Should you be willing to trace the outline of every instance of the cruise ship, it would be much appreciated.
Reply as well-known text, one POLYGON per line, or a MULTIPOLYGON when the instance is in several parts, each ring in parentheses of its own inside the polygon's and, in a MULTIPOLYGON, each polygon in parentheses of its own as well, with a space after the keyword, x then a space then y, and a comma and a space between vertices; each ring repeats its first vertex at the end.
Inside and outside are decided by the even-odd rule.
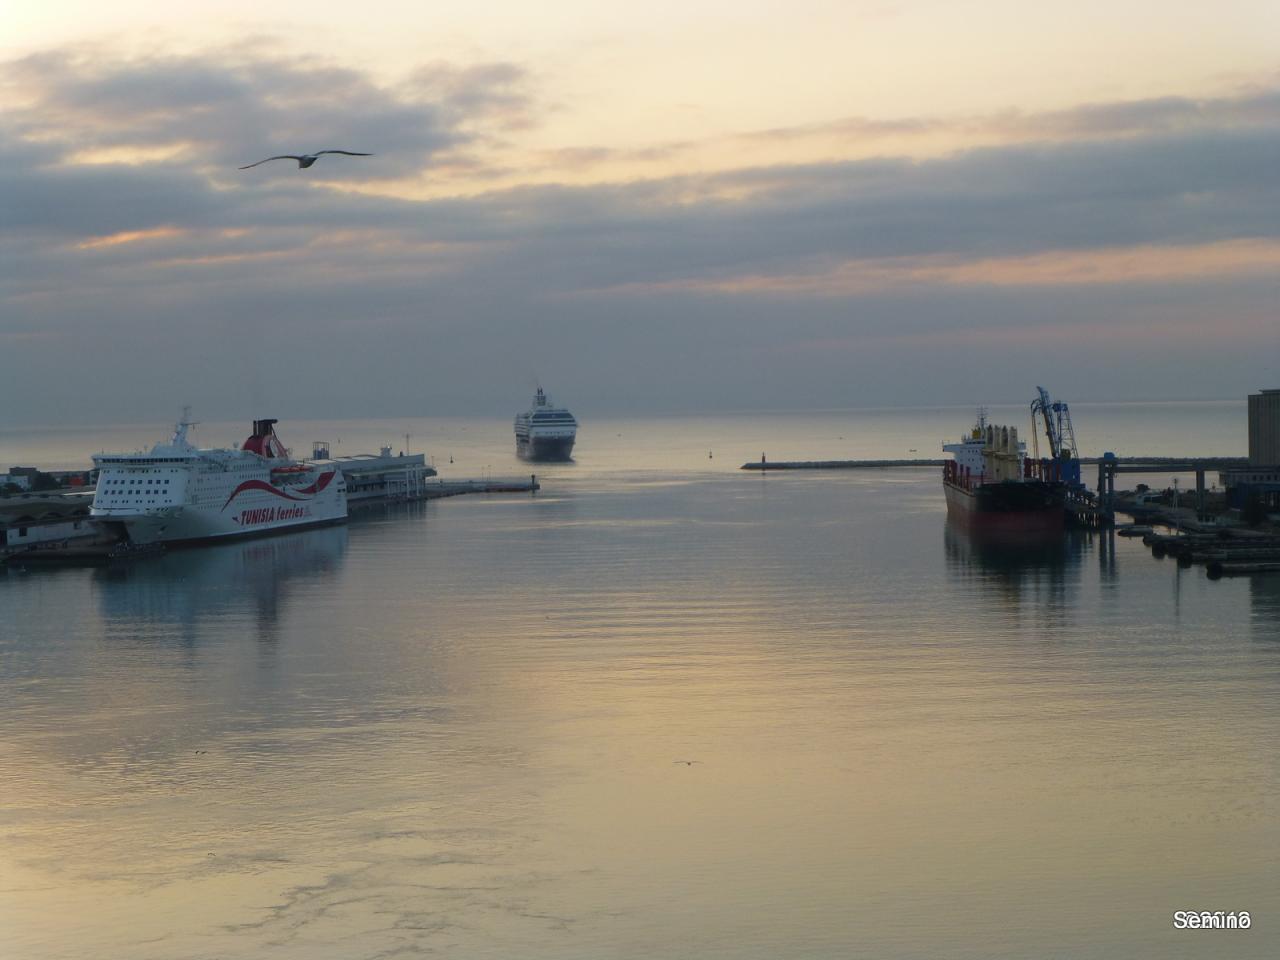
POLYGON ((577 421, 566 408, 554 406, 541 387, 538 387, 531 408, 515 417, 514 426, 518 456, 529 461, 570 461, 576 437, 577 421))
POLYGON ((1016 427, 988 425, 984 412, 980 410, 976 426, 957 443, 943 445, 943 450, 954 457, 944 464, 943 482, 949 516, 969 526, 1014 532, 1059 531, 1064 527, 1067 486, 1061 481, 1041 478, 1040 463, 1026 458, 1026 443, 1019 440, 1016 427))
POLYGON ((274 432, 275 419, 254 420, 252 434, 239 449, 199 449, 188 442, 189 412, 185 411, 169 441, 155 444, 149 452, 94 455, 93 460, 99 472, 90 517, 133 543, 190 543, 340 522, 347 518, 346 482, 343 473, 335 465, 293 460, 274 432))

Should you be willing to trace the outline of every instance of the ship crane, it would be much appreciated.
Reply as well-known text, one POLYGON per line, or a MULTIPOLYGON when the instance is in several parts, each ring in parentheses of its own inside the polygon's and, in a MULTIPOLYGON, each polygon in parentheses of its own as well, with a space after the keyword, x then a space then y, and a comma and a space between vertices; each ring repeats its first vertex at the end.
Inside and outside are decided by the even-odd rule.
POLYGON ((1037 415, 1042 419, 1045 434, 1048 440, 1050 456, 1054 460, 1071 460, 1079 455, 1068 405, 1066 402, 1053 401, 1044 387, 1037 387, 1038 397, 1031 402, 1033 449, 1035 458, 1039 459, 1039 444, 1036 423, 1037 415))

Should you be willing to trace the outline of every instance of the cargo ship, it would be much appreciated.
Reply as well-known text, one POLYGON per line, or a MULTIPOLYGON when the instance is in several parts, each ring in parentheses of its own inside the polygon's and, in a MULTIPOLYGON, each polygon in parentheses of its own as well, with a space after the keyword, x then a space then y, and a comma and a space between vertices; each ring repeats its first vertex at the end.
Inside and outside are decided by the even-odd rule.
POLYGON ((294 460, 274 432, 275 419, 254 420, 251 435, 240 448, 199 449, 188 441, 189 411, 185 411, 169 441, 155 444, 149 452, 94 455, 98 476, 90 517, 131 543, 195 543, 342 522, 347 518, 346 481, 340 469, 333 464, 294 460))
POLYGON ((546 395, 542 388, 538 386, 531 408, 515 416, 514 427, 518 457, 531 461, 570 461, 576 437, 577 421, 567 409, 555 406, 546 395))
POLYGON ((943 483, 949 517, 972 527, 1014 532, 1059 531, 1064 528, 1067 485, 1059 480, 1041 478, 1038 461, 1027 459, 1025 443, 1019 440, 1016 427, 989 425, 981 410, 974 428, 957 443, 943 445, 943 451, 954 457, 944 464, 943 483))

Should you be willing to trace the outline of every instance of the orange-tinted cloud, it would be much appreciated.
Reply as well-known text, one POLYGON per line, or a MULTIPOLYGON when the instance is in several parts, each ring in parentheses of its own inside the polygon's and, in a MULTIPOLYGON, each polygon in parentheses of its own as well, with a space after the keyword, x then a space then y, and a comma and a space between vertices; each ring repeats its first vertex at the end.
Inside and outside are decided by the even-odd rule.
POLYGON ((188 231, 172 227, 159 227, 143 230, 123 231, 108 235, 91 238, 75 244, 76 249, 89 250, 113 247, 122 245, 162 239, 170 239, 185 235, 188 231))
POLYGON ((915 285, 1018 287, 1096 285, 1200 281, 1270 274, 1280 270, 1280 240, 1250 239, 1195 245, 1152 245, 1047 251, 1025 256, 970 258, 948 255, 849 260, 833 267, 805 272, 757 274, 618 285, 607 289, 621 293, 671 292, 828 297, 846 297, 905 288, 915 285))
POLYGON ((1280 124, 1280 93, 1252 88, 1234 94, 1208 98, 1166 97, 1079 105, 1068 109, 1034 112, 1011 110, 988 114, 876 118, 853 116, 820 123, 723 133, 704 138, 662 142, 641 148, 617 149, 595 144, 534 151, 517 167, 477 170, 472 172, 494 183, 506 185, 522 182, 590 183, 669 176, 674 173, 712 173, 752 167, 891 156, 921 158, 940 157, 963 150, 1019 144, 1059 144, 1182 134, 1202 130, 1239 130, 1280 124))

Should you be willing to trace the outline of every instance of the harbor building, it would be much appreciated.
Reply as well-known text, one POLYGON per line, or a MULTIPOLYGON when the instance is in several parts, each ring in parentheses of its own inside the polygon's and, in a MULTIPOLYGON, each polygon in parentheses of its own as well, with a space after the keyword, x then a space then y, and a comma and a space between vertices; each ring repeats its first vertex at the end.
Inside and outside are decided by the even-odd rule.
MULTIPOLYGON (((32 475, 24 472, 12 472, 0 474, 0 490, 8 486, 11 486, 25 492, 30 491, 32 482, 32 475)), ((20 471, 24 468, 15 468, 20 471)))
POLYGON ((1265 389, 1248 397, 1248 461, 1246 465, 1220 473, 1220 482, 1227 490, 1228 502, 1231 507, 1242 508, 1254 496, 1258 496, 1267 512, 1280 511, 1280 388, 1265 389))
POLYGON ((339 469, 345 477, 348 503, 370 500, 420 499, 426 496, 425 480, 436 475, 436 470, 425 463, 425 455, 403 453, 394 456, 390 447, 382 447, 378 455, 364 454, 336 457, 330 457, 329 445, 320 440, 313 445, 313 455, 310 462, 339 469))
POLYGON ((0 558, 29 549, 95 536, 96 532, 89 518, 91 497, 83 493, 54 492, 24 493, 0 498, 0 558))
POLYGON ((1280 388, 1264 390, 1248 397, 1248 454, 1250 467, 1275 467, 1280 465, 1280 388))

